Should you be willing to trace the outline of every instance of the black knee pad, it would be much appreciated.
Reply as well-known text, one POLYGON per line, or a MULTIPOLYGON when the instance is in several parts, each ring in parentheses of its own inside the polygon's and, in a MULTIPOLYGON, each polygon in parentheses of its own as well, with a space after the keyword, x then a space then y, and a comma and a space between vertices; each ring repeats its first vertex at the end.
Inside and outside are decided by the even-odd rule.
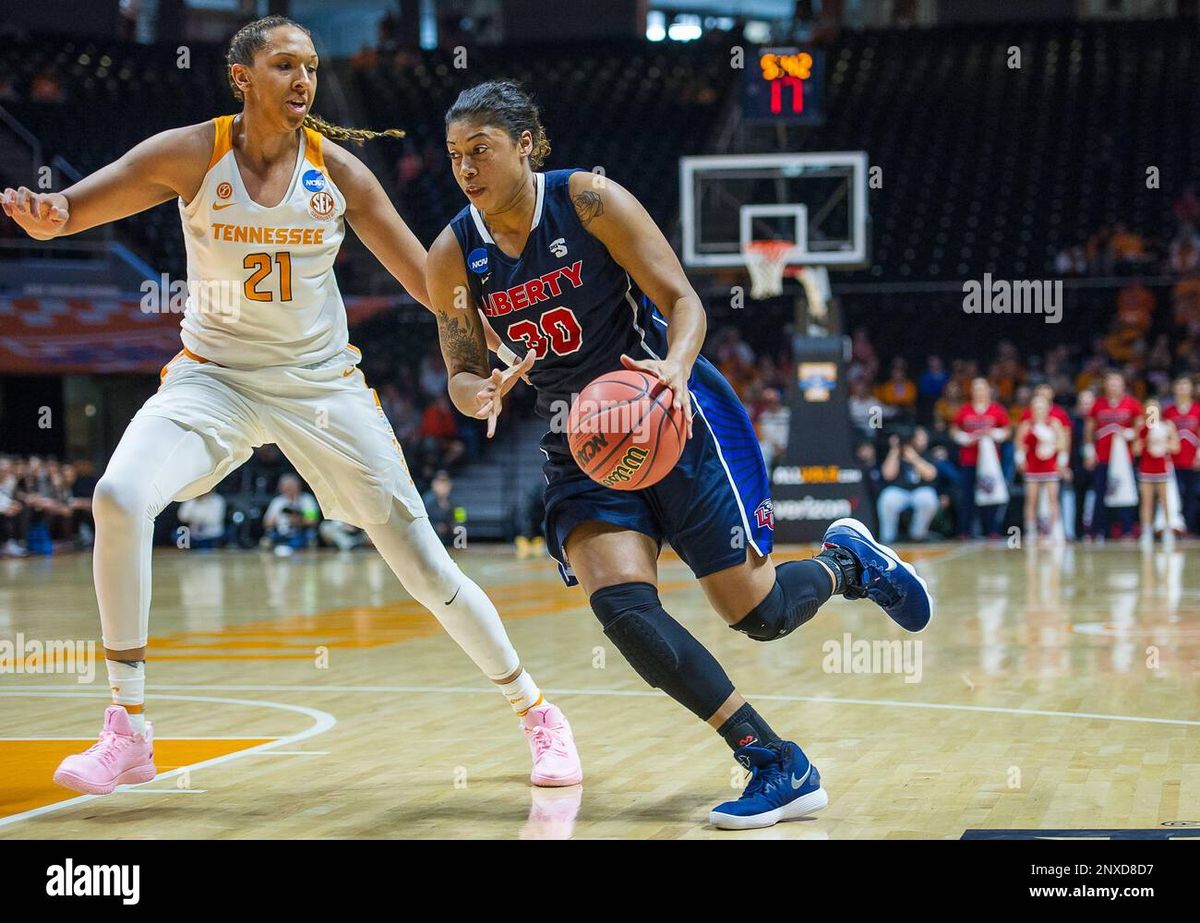
POLYGON ((679 656, 661 629, 656 610, 662 610, 656 587, 647 583, 627 583, 604 588, 593 594, 589 601, 606 634, 622 653, 630 664, 649 685, 660 689, 679 669, 679 656))
POLYGON ((776 582, 764 600, 737 623, 729 626, 757 641, 771 641, 785 636, 815 616, 819 608, 830 597, 830 577, 820 565, 810 561, 784 563, 776 568, 776 582))
POLYGON ((733 685, 721 667, 707 650, 663 609, 656 588, 651 584, 638 582, 606 587, 593 593, 589 601, 607 636, 639 675, 652 687, 659 688, 705 721, 712 716, 733 691, 733 685))

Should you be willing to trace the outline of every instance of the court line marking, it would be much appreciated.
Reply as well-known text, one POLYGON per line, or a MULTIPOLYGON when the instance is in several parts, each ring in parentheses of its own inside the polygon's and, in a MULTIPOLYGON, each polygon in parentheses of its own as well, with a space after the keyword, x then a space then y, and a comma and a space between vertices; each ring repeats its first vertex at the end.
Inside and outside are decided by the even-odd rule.
MULTIPOLYGON (((244 740, 249 738, 269 736, 270 735, 208 736, 180 737, 161 737, 156 735, 154 739, 158 742, 165 741, 185 741, 202 740, 206 741, 221 740, 244 740)), ((43 741, 89 741, 93 738, 85 737, 73 737, 51 736, 49 737, 0 737, 0 741, 26 742, 43 741)))
MULTIPOLYGON (((745 698, 772 701, 862 705, 936 710, 965 711, 982 713, 1114 721, 1200 727, 1200 720, 1105 714, 962 704, 917 702, 900 700, 746 693, 745 698)), ((218 689, 241 692, 353 693, 442 694, 496 694, 494 690, 484 687, 384 686, 242 685, 216 686, 212 685, 164 684, 149 688, 150 693, 157 689, 218 689)), ((544 690, 557 695, 657 698, 663 694, 653 690, 584 689, 557 687, 544 690)), ((189 700, 193 697, 155 694, 156 698, 189 700)), ((271 745, 261 745, 245 752, 266 748, 271 745)), ((291 739, 284 738, 279 741, 280 746, 291 739)))
MULTIPOLYGON (((327 712, 310 707, 285 703, 214 696, 195 696, 156 694, 159 699, 189 702, 203 702, 279 709, 305 715, 313 720, 313 724, 296 734, 278 738, 259 745, 174 769, 157 775, 154 782, 160 782, 192 771, 224 764, 251 754, 294 744, 326 732, 337 723, 336 718, 327 712)), ((80 795, 69 799, 0 818, 0 828, 104 797, 93 795, 80 795)), ((0 696, 17 697, 45 696, 83 698, 110 698, 110 692, 54 691, 39 687, 11 688, 0 689, 0 696)), ((138 789, 134 786, 127 789, 117 789, 129 793, 136 793, 138 789)), ((212 690, 212 686, 194 687, 212 690)))
MULTIPOLYGON (((970 553, 986 550, 986 546, 969 543, 965 543, 955 547, 951 547, 944 553, 925 559, 912 562, 915 566, 926 566, 957 558, 970 553)), ((940 545, 920 546, 932 550, 940 550, 940 545)), ((900 551, 903 552, 907 546, 901 545, 900 551)), ((947 541, 941 545, 951 545, 947 541)))
POLYGON ((272 750, 250 755, 275 756, 283 755, 294 756, 308 756, 329 755, 329 751, 294 751, 272 750))

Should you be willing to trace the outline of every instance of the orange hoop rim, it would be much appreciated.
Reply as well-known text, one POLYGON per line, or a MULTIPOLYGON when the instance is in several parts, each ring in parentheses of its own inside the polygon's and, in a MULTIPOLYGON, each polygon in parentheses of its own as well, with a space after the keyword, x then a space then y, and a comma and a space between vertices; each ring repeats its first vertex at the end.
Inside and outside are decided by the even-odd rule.
POLYGON ((748 255, 753 254, 769 260, 780 261, 795 245, 793 241, 776 239, 752 240, 744 245, 744 252, 748 255))

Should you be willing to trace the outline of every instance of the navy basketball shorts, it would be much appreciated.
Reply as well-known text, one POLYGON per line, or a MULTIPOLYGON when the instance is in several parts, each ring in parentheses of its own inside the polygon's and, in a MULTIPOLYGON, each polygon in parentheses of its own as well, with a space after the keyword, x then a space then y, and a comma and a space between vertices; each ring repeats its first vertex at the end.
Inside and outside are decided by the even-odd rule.
POLYGON ((751 419, 731 386, 713 365, 701 356, 694 365, 689 387, 696 412, 692 434, 678 463, 662 481, 641 490, 621 491, 599 485, 581 471, 570 453, 565 433, 546 433, 540 444, 545 456, 545 534, 548 547, 568 587, 578 584, 563 547, 573 528, 592 519, 648 535, 661 545, 665 539, 698 578, 743 563, 748 547, 764 557, 772 551, 774 523, 769 481, 751 419))

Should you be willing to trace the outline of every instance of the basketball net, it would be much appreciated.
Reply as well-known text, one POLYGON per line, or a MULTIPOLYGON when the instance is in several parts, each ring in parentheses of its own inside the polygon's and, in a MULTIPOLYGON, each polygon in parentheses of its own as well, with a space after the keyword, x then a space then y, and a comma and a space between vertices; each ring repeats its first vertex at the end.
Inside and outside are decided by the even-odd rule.
POLYGON ((777 296, 783 292, 783 276, 787 263, 787 257, 794 245, 790 240, 753 240, 743 246, 743 253, 751 279, 751 298, 759 300, 777 296))
POLYGON ((827 321, 828 313, 828 304, 831 294, 827 267, 819 266, 817 267, 801 267, 795 271, 795 276, 800 282, 804 290, 808 304, 810 320, 823 324, 827 321))

